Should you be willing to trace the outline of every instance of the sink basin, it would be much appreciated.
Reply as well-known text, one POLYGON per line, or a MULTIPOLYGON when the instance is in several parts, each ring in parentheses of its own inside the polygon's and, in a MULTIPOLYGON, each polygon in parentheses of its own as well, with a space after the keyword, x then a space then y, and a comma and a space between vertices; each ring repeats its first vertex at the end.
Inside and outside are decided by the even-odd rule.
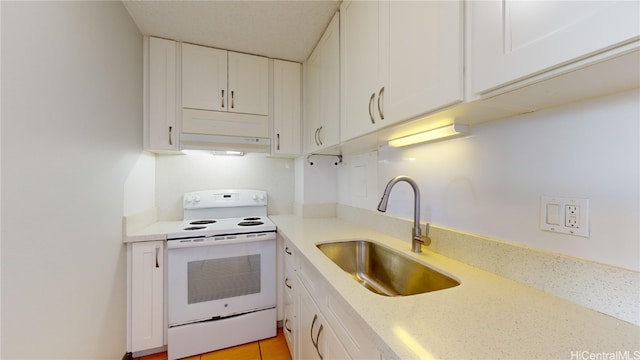
POLYGON ((404 255, 379 244, 365 240, 324 243, 316 245, 325 255, 365 288, 377 294, 388 296, 404 296, 418 294, 451 288, 460 285, 459 282, 404 255))

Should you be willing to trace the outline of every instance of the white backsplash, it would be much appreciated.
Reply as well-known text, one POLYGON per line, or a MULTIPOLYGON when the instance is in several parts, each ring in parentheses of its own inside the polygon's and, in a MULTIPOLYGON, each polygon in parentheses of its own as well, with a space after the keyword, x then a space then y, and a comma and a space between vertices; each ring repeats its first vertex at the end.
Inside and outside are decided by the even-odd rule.
POLYGON ((183 216, 182 197, 185 192, 213 189, 230 189, 241 188, 265 190, 268 194, 268 214, 284 214, 293 213, 294 183, 294 168, 292 159, 270 157, 264 154, 247 154, 243 156, 215 156, 205 152, 183 155, 164 155, 156 156, 156 173, 155 177, 156 197, 156 206, 158 210, 158 220, 181 220, 183 216))
MULTIPOLYGON (((346 156, 338 174, 339 204, 374 210, 386 183, 396 175, 409 175, 418 182, 421 193, 421 220, 440 226, 455 229, 636 271, 640 271, 640 187, 640 107, 638 103, 640 92, 633 91, 474 126, 470 137, 400 148, 381 147, 374 153, 346 156), (590 238, 546 232, 539 230, 539 205, 541 195, 583 198, 590 199, 590 238)), ((400 183, 392 189, 387 214, 408 219, 413 219, 413 192, 408 184, 400 183)))

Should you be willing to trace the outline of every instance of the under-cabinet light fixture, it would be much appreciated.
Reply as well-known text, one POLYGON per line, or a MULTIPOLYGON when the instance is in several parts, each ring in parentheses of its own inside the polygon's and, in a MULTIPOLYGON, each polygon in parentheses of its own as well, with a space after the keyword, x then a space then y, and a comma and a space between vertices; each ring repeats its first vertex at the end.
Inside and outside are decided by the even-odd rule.
POLYGON ((236 156, 243 156, 245 152, 230 150, 202 150, 186 149, 181 152, 185 154, 198 155, 215 155, 236 156))
POLYGON ((213 155, 237 156, 243 156, 244 154, 245 153, 240 151, 226 150, 214 150, 209 152, 213 155))
POLYGON ((469 134, 469 129, 468 125, 458 124, 449 125, 419 133, 402 137, 395 139, 389 140, 388 145, 392 147, 400 147, 419 143, 446 139, 463 136, 469 134))

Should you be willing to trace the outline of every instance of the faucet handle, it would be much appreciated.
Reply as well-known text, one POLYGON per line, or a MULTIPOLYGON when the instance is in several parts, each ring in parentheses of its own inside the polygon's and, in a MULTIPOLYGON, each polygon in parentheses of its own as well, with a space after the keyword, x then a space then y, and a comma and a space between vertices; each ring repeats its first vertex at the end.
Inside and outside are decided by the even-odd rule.
POLYGON ((431 240, 429 236, 430 226, 428 222, 425 227, 425 232, 424 234, 420 233, 416 234, 414 232, 413 237, 413 239, 418 242, 420 243, 420 245, 428 246, 431 244, 431 240))

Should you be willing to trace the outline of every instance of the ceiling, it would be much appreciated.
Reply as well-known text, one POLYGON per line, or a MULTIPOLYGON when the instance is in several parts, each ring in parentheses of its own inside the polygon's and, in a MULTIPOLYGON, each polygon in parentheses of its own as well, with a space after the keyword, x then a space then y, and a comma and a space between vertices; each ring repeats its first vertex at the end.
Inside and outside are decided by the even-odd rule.
POLYGON ((183 0, 161 1, 123 0, 124 5, 138 27, 143 34, 240 52, 255 54, 273 58, 302 62, 306 60, 339 6, 340 1, 300 0, 278 1, 211 0, 205 1, 187 1, 183 0))

